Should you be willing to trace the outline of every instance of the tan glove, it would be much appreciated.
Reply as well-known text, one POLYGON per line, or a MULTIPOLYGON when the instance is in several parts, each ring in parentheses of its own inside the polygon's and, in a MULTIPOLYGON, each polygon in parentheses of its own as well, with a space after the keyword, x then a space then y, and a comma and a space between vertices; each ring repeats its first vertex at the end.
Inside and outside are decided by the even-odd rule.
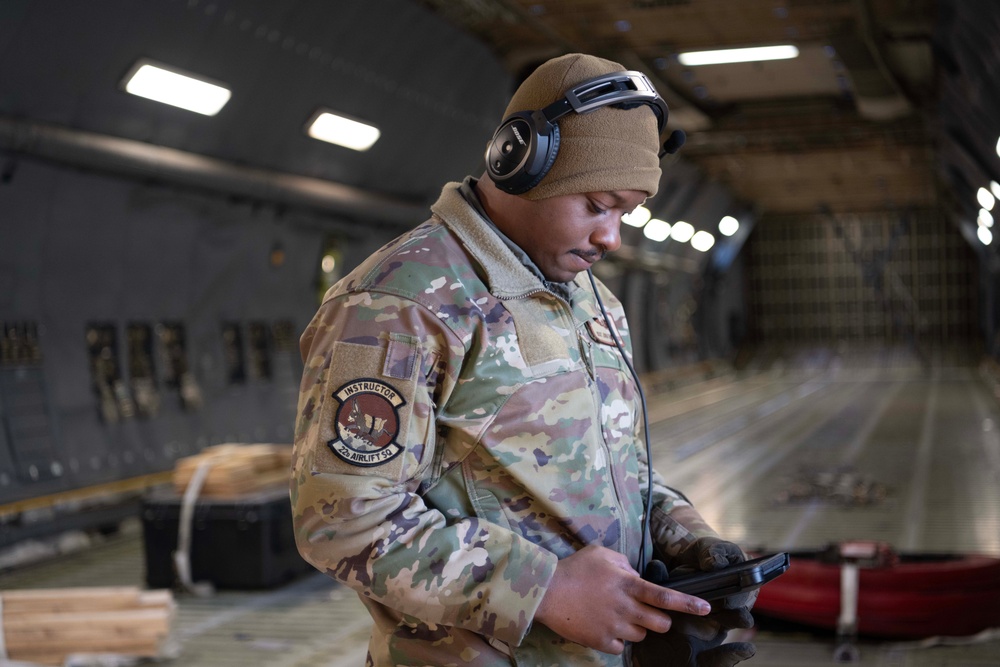
POLYGON ((687 566, 700 571, 712 571, 743 562, 748 559, 740 547, 734 543, 715 537, 703 537, 696 540, 683 549, 675 556, 673 565, 687 566))

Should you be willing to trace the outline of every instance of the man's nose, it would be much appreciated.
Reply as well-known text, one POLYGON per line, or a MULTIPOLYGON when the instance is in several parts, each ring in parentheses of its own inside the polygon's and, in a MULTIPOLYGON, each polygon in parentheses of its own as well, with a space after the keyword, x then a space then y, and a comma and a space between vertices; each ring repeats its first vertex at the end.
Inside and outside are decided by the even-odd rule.
MULTIPOLYGON (((621 242, 620 230, 621 224, 620 219, 615 218, 602 223, 599 227, 596 228, 590 239, 593 244, 603 246, 607 252, 613 252, 620 248, 621 242)), ((613 218, 613 216, 608 217, 613 218)))

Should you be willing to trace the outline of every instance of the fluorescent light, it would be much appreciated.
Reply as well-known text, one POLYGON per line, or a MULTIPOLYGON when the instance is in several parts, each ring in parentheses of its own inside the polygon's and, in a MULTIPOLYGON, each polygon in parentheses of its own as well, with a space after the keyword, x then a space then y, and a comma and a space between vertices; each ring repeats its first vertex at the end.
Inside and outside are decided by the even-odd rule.
POLYGON ((380 132, 376 127, 344 116, 330 111, 321 111, 315 114, 308 125, 307 132, 310 137, 359 151, 367 150, 380 138, 380 132))
POLYGON ((622 218, 623 223, 634 227, 641 228, 651 219, 651 212, 645 207, 640 205, 630 213, 623 215, 622 218))
POLYGON ((668 238, 670 234, 671 228, 670 224, 660 219, 655 218, 648 221, 643 230, 644 235, 651 240, 658 242, 662 242, 668 238))
POLYGON ((706 252, 715 244, 715 239, 713 235, 706 231, 697 231, 691 239, 691 244, 697 251, 706 252))
POLYGON ((1000 199, 1000 185, 995 181, 990 181, 990 190, 994 197, 1000 199))
POLYGON ((733 236, 739 228, 739 222, 733 216, 724 216, 719 223, 718 228, 721 233, 726 236, 733 236))
POLYGON ((977 231, 977 235, 980 241, 985 245, 989 245, 992 241, 993 237, 991 232, 987 227, 980 226, 977 231))
POLYGON ((209 81, 202 77, 146 60, 140 60, 123 80, 123 87, 127 92, 142 97, 206 115, 212 116, 218 113, 231 97, 231 91, 224 86, 209 81))
POLYGON ((994 222, 993 216, 985 209, 980 209, 978 216, 977 221, 980 226, 984 226, 990 228, 993 226, 994 222))
POLYGON ((998 139, 996 147, 996 151, 999 156, 1000 154, 1000 139, 998 139))
POLYGON ((690 240, 694 234, 694 228, 691 224, 684 221, 679 221, 674 223, 671 229, 670 235, 673 240, 680 242, 686 242, 690 240))
POLYGON ((995 204, 995 198, 986 188, 980 187, 977 192, 977 199, 981 207, 988 211, 992 210, 995 204))
POLYGON ((799 52, 796 46, 790 45, 779 45, 764 47, 754 47, 682 53, 678 56, 680 63, 686 66, 695 66, 732 63, 789 59, 797 57, 799 52))

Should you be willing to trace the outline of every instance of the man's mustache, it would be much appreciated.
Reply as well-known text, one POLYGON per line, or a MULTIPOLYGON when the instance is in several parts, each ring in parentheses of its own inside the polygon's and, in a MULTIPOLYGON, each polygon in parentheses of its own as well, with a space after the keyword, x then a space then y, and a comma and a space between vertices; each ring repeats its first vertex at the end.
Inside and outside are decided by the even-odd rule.
POLYGON ((576 249, 571 252, 591 262, 592 263, 604 259, 607 253, 607 247, 602 246, 598 249, 590 251, 585 251, 576 249))

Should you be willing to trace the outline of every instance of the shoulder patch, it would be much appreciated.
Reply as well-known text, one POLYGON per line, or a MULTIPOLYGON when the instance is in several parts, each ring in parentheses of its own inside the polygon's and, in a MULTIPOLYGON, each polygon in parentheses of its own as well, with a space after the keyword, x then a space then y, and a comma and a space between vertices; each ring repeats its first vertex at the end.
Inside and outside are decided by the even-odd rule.
POLYGON ((356 466, 369 467, 381 465, 393 459, 403 451, 403 447, 396 441, 400 430, 399 408, 406 403, 404 398, 393 386, 381 381, 368 378, 362 378, 346 383, 332 394, 340 402, 334 420, 336 437, 327 443, 333 453, 344 461, 356 466))

